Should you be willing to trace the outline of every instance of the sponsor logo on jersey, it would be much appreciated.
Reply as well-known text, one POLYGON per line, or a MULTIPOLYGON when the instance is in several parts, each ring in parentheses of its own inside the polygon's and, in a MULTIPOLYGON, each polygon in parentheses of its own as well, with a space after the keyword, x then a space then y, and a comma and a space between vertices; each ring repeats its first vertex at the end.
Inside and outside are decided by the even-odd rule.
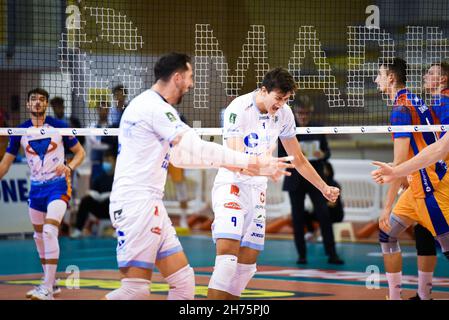
POLYGON ((229 122, 233 124, 235 124, 236 119, 237 115, 235 113, 231 113, 229 118, 229 122))
POLYGON ((259 223, 256 223, 256 227, 261 228, 262 230, 263 226, 263 225, 259 223))
POLYGON ((171 122, 175 122, 177 120, 175 116, 170 112, 167 112, 165 113, 167 117, 171 122))
POLYGON ((432 190, 431 186, 428 180, 427 181, 426 173, 425 169, 421 169, 420 171, 422 180, 423 186, 425 190, 425 192, 430 193, 432 190))
POLYGON ((265 116, 259 116, 259 120, 268 120, 269 118, 269 116, 267 115, 263 115, 265 116))
POLYGON ((262 234, 257 233, 253 232, 251 235, 252 237, 263 238, 264 238, 264 235, 262 234))
POLYGON ((225 203, 224 206, 226 208, 237 210, 241 210, 241 208, 239 204, 235 202, 227 202, 229 203, 225 203))
POLYGON ((258 141, 259 137, 257 134, 258 133, 251 133, 244 138, 244 142, 247 147, 252 148, 256 147, 258 145, 258 141))
POLYGON ((151 227, 151 232, 156 234, 160 235, 162 230, 160 229, 162 228, 157 227, 153 227, 152 229, 151 227))
POLYGON ((257 224, 263 224, 265 223, 265 219, 263 218, 257 218, 253 219, 253 222, 257 224))
POLYGON ((266 193, 262 192, 260 194, 260 201, 262 204, 265 203, 265 194, 266 193))
POLYGON ((57 144, 55 142, 51 141, 51 138, 44 138, 46 139, 34 140, 29 141, 29 143, 26 148, 26 152, 32 155, 38 155, 42 161, 47 153, 53 152, 57 148, 57 144))
POLYGON ((255 209, 265 209, 265 206, 261 205, 257 205, 256 204, 255 209))
POLYGON ((119 220, 121 217, 121 215, 123 211, 124 210, 121 209, 113 211, 114 219, 115 220, 119 220))
POLYGON ((425 113, 428 109, 426 105, 422 105, 424 106, 419 106, 418 108, 421 113, 425 113))
POLYGON ((239 191, 240 193, 239 187, 236 185, 231 185, 231 189, 230 192, 232 195, 239 196, 239 191))

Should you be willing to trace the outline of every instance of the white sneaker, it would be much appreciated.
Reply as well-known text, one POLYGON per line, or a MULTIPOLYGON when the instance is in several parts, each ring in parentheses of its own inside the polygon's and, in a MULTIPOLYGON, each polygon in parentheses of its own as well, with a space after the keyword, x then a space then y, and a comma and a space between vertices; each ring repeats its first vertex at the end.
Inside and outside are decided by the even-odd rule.
MULTIPOLYGON (((60 287, 57 284, 59 280, 60 279, 56 280, 54 285, 53 288, 53 294, 54 296, 58 296, 61 292, 62 291, 60 287)), ((33 289, 29 290, 26 294, 26 298, 30 299, 37 291, 38 287, 42 286, 40 285, 33 287, 33 289)))
POLYGON ((310 241, 314 238, 314 234, 311 232, 307 232, 304 237, 305 237, 306 242, 307 241, 310 241))
POLYGON ((48 290, 47 288, 42 285, 41 285, 37 287, 35 291, 31 297, 31 300, 54 300, 53 291, 48 290))
POLYGON ((79 238, 83 236, 82 231, 78 230, 80 229, 74 228, 70 234, 70 238, 74 238, 75 239, 79 238))

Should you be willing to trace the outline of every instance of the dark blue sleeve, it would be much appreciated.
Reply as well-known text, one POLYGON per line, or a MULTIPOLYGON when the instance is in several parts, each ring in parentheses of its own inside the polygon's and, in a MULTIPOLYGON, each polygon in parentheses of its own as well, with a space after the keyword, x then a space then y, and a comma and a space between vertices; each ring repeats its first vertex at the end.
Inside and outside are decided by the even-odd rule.
POLYGON ((445 125, 449 124, 449 97, 443 97, 441 98, 439 102, 440 102, 439 105, 433 107, 435 114, 438 118, 440 121, 440 123, 445 125))
MULTIPOLYGON (((392 111, 390 119, 391 123, 392 126, 407 125, 412 125, 412 119, 410 111, 407 107, 403 106, 395 106, 392 111)), ((392 134, 394 139, 398 138, 407 137, 409 138, 413 136, 411 132, 397 132, 392 134)))
POLYGON ((15 156, 17 156, 18 153, 20 148, 20 144, 21 138, 23 136, 10 136, 9 138, 9 142, 6 151, 7 152, 15 156))
MULTIPOLYGON (((439 104, 435 106, 433 106, 433 110, 440 121, 441 124, 445 125, 449 125, 449 97, 443 95, 440 99, 439 104)), ((443 137, 446 132, 442 132, 440 138, 443 137)))
POLYGON ((78 139, 74 136, 63 136, 63 141, 65 148, 71 149, 73 147, 78 143, 78 139))

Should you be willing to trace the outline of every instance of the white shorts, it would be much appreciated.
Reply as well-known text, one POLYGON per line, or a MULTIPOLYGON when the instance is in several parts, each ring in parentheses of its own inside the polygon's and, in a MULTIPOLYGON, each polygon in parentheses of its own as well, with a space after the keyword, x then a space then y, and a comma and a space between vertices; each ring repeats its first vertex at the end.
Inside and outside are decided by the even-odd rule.
POLYGON ((212 234, 214 242, 218 239, 233 239, 241 241, 241 247, 247 247, 261 251, 264 249, 265 228, 265 208, 266 186, 235 184, 220 184, 214 186, 212 190, 212 202, 215 218, 212 227, 212 234))
POLYGON ((183 250, 170 219, 164 206, 162 200, 149 199, 130 202, 115 202, 110 204, 110 217, 117 234, 117 260, 119 268, 131 267, 136 267, 153 270, 156 260, 162 259, 183 250))

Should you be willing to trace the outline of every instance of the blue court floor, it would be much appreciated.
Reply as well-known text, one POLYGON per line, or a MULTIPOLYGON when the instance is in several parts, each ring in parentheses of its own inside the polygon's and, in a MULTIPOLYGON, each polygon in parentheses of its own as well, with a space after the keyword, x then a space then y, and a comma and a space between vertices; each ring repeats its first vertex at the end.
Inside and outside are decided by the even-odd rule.
MULTIPOLYGON (((256 277, 263 279, 283 279, 297 281, 311 281, 324 283, 351 284, 365 285, 366 277, 373 268, 383 273, 383 263, 379 244, 369 244, 341 243, 337 244, 338 254, 346 261, 345 265, 339 266, 327 264, 322 243, 308 243, 308 264, 299 266, 295 262, 297 258, 295 248, 292 240, 268 240, 258 262, 259 266, 263 267, 256 277)), ((87 270, 117 270, 115 255, 116 240, 112 238, 94 238, 72 239, 61 236, 60 241, 61 254, 58 272, 64 272, 75 265, 80 271, 87 270)), ((42 273, 42 269, 36 251, 33 239, 25 240, 0 240, 0 276, 42 273)), ((193 235, 179 237, 191 265, 197 270, 196 274, 210 275, 215 258, 214 253, 214 246, 209 236, 205 235, 193 235)), ((449 274, 449 263, 439 251, 438 263, 434 276, 442 279, 434 284, 434 290, 449 293, 449 274)), ((414 247, 403 245, 403 275, 415 277, 417 273, 416 260, 416 252, 414 247)), ((416 289, 416 282, 405 283, 404 288, 416 289)), ((382 283, 380 287, 385 287, 387 283, 382 283)))

